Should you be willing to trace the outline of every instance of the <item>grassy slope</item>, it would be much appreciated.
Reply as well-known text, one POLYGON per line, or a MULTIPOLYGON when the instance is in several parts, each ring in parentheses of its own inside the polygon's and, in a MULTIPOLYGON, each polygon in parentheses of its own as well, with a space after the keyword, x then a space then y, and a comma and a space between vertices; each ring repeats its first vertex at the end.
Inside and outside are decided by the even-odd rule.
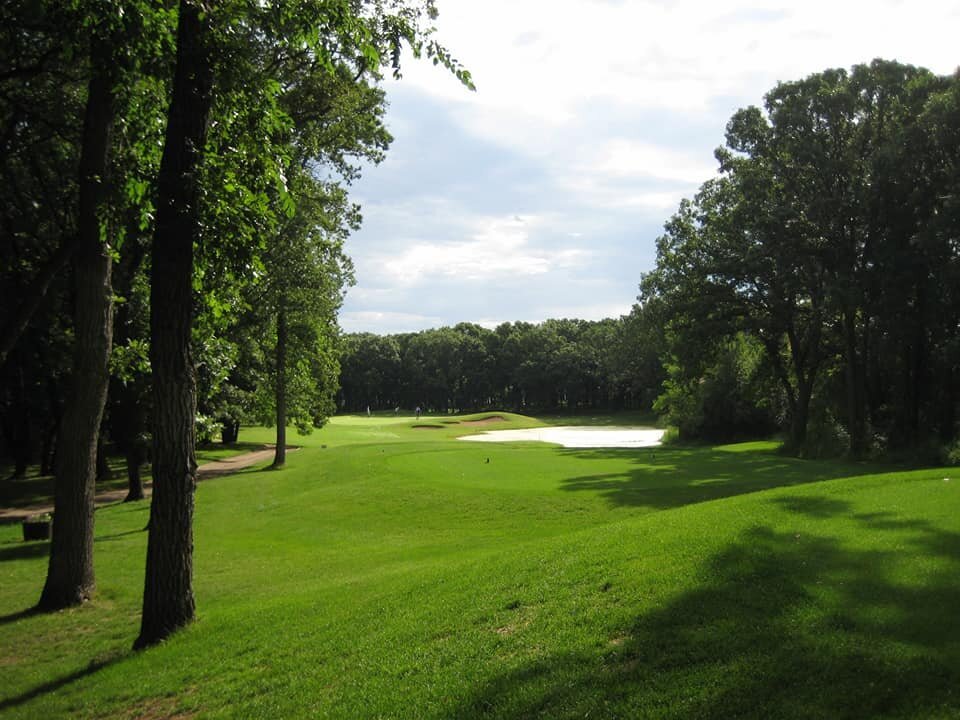
MULTIPOLYGON (((78 716, 163 717, 196 711, 210 717, 824 717, 957 717, 960 712, 960 520, 960 479, 943 470, 872 474, 863 466, 794 461, 774 455, 769 444, 649 452, 566 450, 537 445, 479 445, 449 442, 464 426, 413 431, 411 418, 351 418, 307 438, 283 471, 249 472, 200 484, 197 495, 196 588, 200 620, 161 647, 134 655, 145 545, 146 504, 98 511, 98 598, 89 606, 51 616, 21 615, 40 593, 47 544, 17 542, 18 528, 0 527, 0 713, 4 717, 78 716)), ((244 440, 265 440, 245 430, 244 440)), ((510 426, 534 423, 514 417, 510 426)))

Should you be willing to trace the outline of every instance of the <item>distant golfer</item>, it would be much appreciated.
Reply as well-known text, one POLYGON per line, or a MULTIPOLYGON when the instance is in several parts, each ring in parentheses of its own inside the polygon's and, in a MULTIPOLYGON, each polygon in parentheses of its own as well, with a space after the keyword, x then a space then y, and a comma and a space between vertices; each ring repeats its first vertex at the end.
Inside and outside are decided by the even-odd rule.
POLYGON ((366 409, 366 413, 369 418, 371 415, 371 411, 369 405, 368 405, 366 409))
POLYGON ((415 411, 416 419, 420 420, 421 414, 421 406, 416 406, 415 411))

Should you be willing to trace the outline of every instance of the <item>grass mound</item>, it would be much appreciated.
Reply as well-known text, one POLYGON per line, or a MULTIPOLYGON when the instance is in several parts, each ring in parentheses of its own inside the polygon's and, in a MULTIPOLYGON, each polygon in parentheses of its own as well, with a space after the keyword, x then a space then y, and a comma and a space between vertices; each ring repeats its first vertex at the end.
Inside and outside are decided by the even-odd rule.
MULTIPOLYGON (((52 615, 29 614, 44 580, 47 543, 21 543, 12 528, 0 527, 0 712, 5 717, 324 717, 328 718, 713 717, 956 717, 960 708, 960 627, 953 621, 960 598, 960 481, 944 469, 889 473, 863 465, 794 460, 777 455, 771 443, 713 448, 661 448, 656 451, 570 450, 533 444, 480 446, 450 441, 466 429, 451 425, 427 434, 414 431, 410 418, 341 419, 306 439, 283 471, 242 473, 198 486, 195 571, 199 620, 161 646, 133 654, 143 574, 146 504, 111 507, 97 513, 98 594, 88 606, 52 615)), ((514 415, 506 421, 516 427, 537 422, 514 415)))
POLYGON ((507 422, 507 419, 500 415, 491 415, 485 417, 463 421, 463 424, 474 426, 482 426, 507 422))

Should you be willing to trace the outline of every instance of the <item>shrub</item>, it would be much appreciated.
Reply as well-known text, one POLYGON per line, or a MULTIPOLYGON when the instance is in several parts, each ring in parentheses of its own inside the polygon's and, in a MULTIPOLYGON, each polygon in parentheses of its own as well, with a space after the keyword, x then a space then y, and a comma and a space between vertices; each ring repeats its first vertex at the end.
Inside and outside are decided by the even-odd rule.
POLYGON ((941 447, 940 454, 940 462, 945 465, 950 466, 960 466, 960 440, 954 440, 953 442, 941 447))
POLYGON ((198 414, 195 420, 196 436, 198 444, 208 444, 212 442, 214 437, 222 432, 222 425, 218 420, 212 417, 198 414))

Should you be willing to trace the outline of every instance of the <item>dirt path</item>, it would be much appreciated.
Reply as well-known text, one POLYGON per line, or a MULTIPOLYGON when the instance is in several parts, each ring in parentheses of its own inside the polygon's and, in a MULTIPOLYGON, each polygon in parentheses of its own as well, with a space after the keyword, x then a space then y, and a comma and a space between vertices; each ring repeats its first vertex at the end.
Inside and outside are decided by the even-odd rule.
MULTIPOLYGON (((199 465, 197 471, 197 480, 201 481, 234 473, 272 459, 275 451, 273 446, 265 446, 263 449, 199 465)), ((51 503, 18 508, 0 508, 0 522, 19 521, 33 515, 54 511, 51 503)), ((95 497, 95 506, 99 507, 120 502, 126 497, 127 488, 98 492, 95 497)), ((151 483, 145 483, 144 492, 148 499, 152 493, 151 483)), ((288 446, 287 453, 298 448, 288 446)))

